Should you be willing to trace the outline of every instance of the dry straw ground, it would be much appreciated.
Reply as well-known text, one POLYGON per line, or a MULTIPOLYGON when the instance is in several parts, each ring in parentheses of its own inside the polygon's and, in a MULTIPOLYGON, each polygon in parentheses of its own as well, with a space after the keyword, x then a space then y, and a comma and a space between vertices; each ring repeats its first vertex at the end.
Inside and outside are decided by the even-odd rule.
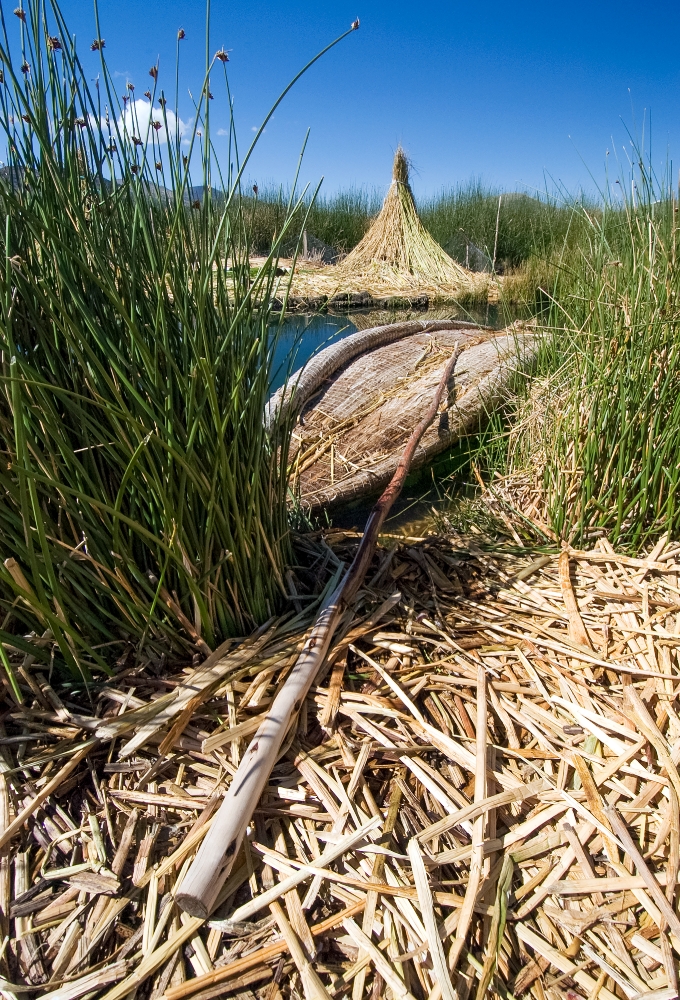
POLYGON ((216 911, 207 922, 179 913, 174 895, 245 748, 300 650, 316 606, 353 553, 356 535, 336 532, 298 541, 300 569, 287 578, 297 611, 246 640, 227 643, 205 661, 169 677, 123 656, 111 681, 75 702, 57 694, 29 658, 13 657, 21 698, 13 700, 6 684, 0 788, 0 918, 3 922, 2 993, 69 999, 88 996, 206 1000, 235 994, 262 999, 342 997, 492 997, 675 997, 680 933, 676 902, 679 865, 680 723, 676 699, 680 686, 680 546, 660 543, 642 559, 616 554, 603 539, 589 552, 483 551, 459 535, 384 539, 367 579, 288 738, 216 911))

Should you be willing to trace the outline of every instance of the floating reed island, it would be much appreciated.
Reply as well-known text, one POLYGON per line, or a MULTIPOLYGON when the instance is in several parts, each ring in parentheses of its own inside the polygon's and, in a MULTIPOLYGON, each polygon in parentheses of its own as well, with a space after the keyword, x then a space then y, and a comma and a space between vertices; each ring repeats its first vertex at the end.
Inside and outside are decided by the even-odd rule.
POLYGON ((343 306, 374 306, 397 301, 401 304, 452 301, 462 302, 483 301, 498 296, 498 279, 486 273, 474 273, 455 262, 426 230, 419 218, 409 180, 408 160, 400 147, 394 158, 393 179, 380 212, 359 244, 339 264, 309 267, 303 259, 298 261, 292 281, 287 304, 289 308, 319 308, 324 305, 343 306))
POLYGON ((640 559, 622 555, 601 539, 593 550, 546 553, 488 552, 457 534, 383 541, 290 729, 214 911, 206 918, 182 915, 176 903, 184 878, 249 743, 303 648, 318 610, 357 548, 356 533, 335 532, 298 539, 297 613, 217 651, 200 665, 159 676, 147 662, 125 664, 85 696, 59 695, 30 657, 8 650, 17 679, 16 699, 5 687, 0 785, 0 909, 6 944, 1 961, 3 994, 56 999, 143 997, 198 1000, 227 996, 321 999, 388 995, 403 1000, 433 997, 642 998, 676 997, 680 926, 676 911, 679 862, 678 827, 679 546, 662 542, 640 559))

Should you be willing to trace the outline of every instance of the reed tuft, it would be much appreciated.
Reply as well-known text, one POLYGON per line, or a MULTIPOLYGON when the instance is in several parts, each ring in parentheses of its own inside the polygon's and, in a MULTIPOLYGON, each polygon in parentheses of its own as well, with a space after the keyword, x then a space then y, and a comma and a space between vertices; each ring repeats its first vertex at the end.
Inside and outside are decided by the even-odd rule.
MULTIPOLYGON (((284 594, 283 571, 289 552, 285 480, 287 428, 263 425, 275 347, 269 304, 277 293, 276 256, 299 206, 291 199, 267 261, 253 278, 249 269, 250 231, 237 172, 221 173, 212 150, 206 105, 211 75, 226 82, 224 61, 208 66, 192 129, 185 130, 162 96, 163 73, 154 66, 150 102, 135 99, 130 84, 121 104, 106 63, 101 36, 89 46, 97 53, 99 81, 95 90, 56 2, 28 0, 18 40, 2 20, 0 51, 5 83, 0 89, 0 126, 9 159, 0 179, 1 245, 5 265, 0 270, 0 434, 1 640, 28 650, 84 676, 134 652, 152 661, 214 647, 227 637, 246 633, 269 617, 284 594)), ((238 159, 232 133, 229 161, 238 159)))
POLYGON ((668 180, 656 181, 640 150, 636 151, 634 175, 615 187, 631 193, 627 198, 607 192, 599 211, 582 209, 576 226, 580 238, 562 255, 551 307, 545 315, 546 334, 538 376, 518 410, 518 419, 510 433, 506 470, 516 475, 515 502, 519 508, 533 507, 558 538, 580 545, 600 536, 636 551, 680 530, 678 441, 680 437, 680 278, 676 193, 668 180))

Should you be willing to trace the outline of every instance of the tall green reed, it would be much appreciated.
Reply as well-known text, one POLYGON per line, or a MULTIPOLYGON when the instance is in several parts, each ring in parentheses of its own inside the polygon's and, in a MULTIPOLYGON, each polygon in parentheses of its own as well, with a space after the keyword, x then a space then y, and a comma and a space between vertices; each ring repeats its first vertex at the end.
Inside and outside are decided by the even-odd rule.
MULTIPOLYGON (((303 223, 312 235, 334 249, 337 255, 348 252, 360 241, 370 224, 372 218, 379 210, 383 200, 377 193, 361 189, 350 189, 325 197, 321 195, 305 198, 298 208, 293 236, 284 241, 282 248, 284 254, 295 252, 297 230, 303 223)), ((271 185, 260 185, 256 196, 249 197, 249 206, 253 247, 260 253, 268 254, 286 219, 290 192, 284 188, 271 185)))
POLYGON ((636 149, 634 173, 604 191, 599 210, 579 208, 578 239, 566 245, 561 257, 535 380, 526 399, 518 404, 518 423, 510 431, 506 470, 521 472, 531 467, 542 486, 542 514, 559 538, 582 544, 600 534, 635 550, 668 532, 677 536, 680 526, 678 439, 680 435, 680 275, 678 256, 678 205, 669 178, 655 179, 648 160, 636 149))
POLYGON ((419 203, 419 211, 424 224, 449 254, 461 263, 474 264, 480 253, 486 260, 487 265, 502 273, 518 267, 531 259, 546 260, 567 241, 577 239, 577 229, 574 225, 574 207, 582 203, 582 199, 565 198, 557 191, 543 193, 540 197, 518 192, 506 192, 486 186, 477 179, 447 189, 419 203))
POLYGON ((622 207, 610 206, 600 220, 591 218, 587 239, 579 249, 559 303, 552 312, 556 328, 555 360, 565 367, 561 379, 566 391, 552 418, 552 446, 548 451, 544 479, 552 525, 561 536, 582 540, 594 532, 603 531, 615 542, 637 548, 667 531, 676 534, 680 528, 680 465, 678 447, 680 436, 680 286, 677 202, 666 184, 660 191, 643 165, 622 207))
MULTIPOLYGON (((264 427, 275 343, 269 302, 280 295, 275 261, 282 239, 289 238, 300 204, 293 188, 266 264, 251 277, 249 216, 240 189, 249 154, 240 161, 232 125, 227 171, 221 173, 210 141, 209 104, 222 72, 229 101, 225 52, 210 58, 191 128, 181 127, 177 102, 171 111, 162 69, 153 65, 144 99, 129 87, 119 99, 98 38, 92 43, 100 58, 99 79, 93 88, 55 0, 31 0, 18 12, 20 39, 2 12, 0 122, 9 160, 0 184, 2 268, 0 334, 0 554, 0 641, 58 661, 85 677, 133 647, 151 658, 204 650, 269 618, 285 592, 282 572, 290 553, 286 507, 287 426, 264 427), (42 651, 31 640, 36 633, 54 641, 42 651)), ((177 93, 176 76, 168 74, 167 87, 177 93)))

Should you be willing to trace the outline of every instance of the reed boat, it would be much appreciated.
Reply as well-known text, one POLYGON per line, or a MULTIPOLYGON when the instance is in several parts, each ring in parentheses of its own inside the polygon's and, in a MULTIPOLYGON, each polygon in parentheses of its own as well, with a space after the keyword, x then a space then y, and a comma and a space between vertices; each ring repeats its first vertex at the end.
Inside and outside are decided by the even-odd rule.
POLYGON ((413 321, 362 330, 319 352, 270 399, 267 416, 296 416, 290 455, 294 493, 304 507, 314 509, 340 504, 377 492, 392 478, 406 440, 428 407, 457 342, 462 349, 447 400, 420 443, 412 467, 421 467, 480 427, 491 412, 507 399, 516 378, 529 370, 536 355, 538 337, 534 326, 518 322, 500 331, 456 320, 413 321))

